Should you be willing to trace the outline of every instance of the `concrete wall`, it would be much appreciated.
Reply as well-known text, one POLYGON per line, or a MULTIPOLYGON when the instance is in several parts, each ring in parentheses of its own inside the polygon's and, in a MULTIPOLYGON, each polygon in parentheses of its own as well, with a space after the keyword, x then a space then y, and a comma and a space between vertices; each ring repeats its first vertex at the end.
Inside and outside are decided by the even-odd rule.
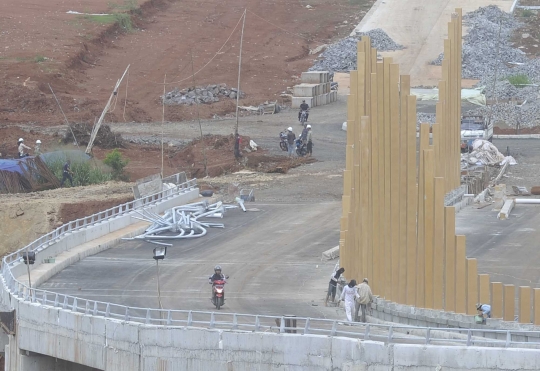
POLYGON ((293 371, 298 370, 320 371, 333 370, 364 371, 409 370, 435 370, 439 365, 444 370, 537 370, 540 363, 540 352, 536 350, 520 349, 428 346, 405 344, 391 344, 347 338, 312 335, 243 332, 212 329, 154 326, 90 316, 12 299, 19 317, 17 345, 21 352, 16 353, 9 351, 9 363, 6 370, 37 371, 45 370, 53 357, 101 370, 175 371, 220 370, 228 371, 273 370, 293 371))

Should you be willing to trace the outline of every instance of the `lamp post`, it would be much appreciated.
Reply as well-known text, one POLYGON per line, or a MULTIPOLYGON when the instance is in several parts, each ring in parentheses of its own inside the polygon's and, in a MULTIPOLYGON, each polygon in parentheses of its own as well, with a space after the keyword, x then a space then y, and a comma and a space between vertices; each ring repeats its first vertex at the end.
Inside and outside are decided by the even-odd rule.
POLYGON ((29 264, 30 265, 35 263, 35 252, 33 251, 29 251, 27 247, 26 251, 23 256, 23 261, 26 266, 27 266, 27 270, 29 283, 29 289, 31 294, 31 287, 32 289, 31 280, 29 264))
MULTIPOLYGON (((160 309, 162 310, 163 308, 161 300, 160 290, 159 269, 159 260, 163 260, 166 256, 167 246, 160 246, 153 249, 153 260, 154 258, 156 262, 157 272, 157 285, 158 301, 160 309)), ((160 313, 160 319, 161 317, 161 311, 160 313)))

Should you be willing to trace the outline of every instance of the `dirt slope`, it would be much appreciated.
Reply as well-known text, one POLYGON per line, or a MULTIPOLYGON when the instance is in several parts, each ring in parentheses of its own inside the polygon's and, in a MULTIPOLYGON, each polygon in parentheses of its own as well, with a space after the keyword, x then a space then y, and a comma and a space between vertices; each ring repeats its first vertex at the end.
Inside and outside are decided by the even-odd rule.
MULTIPOLYGON (((159 97, 163 92, 163 81, 165 73, 170 84, 167 89, 222 82, 236 86, 240 35, 240 25, 234 31, 243 11, 247 8, 242 59, 242 90, 247 93, 241 104, 260 103, 269 99, 276 99, 283 90, 295 82, 295 77, 310 66, 315 56, 308 55, 310 48, 348 33, 356 21, 371 6, 372 0, 314 0, 309 2, 281 0, 210 0, 203 3, 175 0, 160 0, 113 2, 102 0, 80 0, 67 3, 57 0, 36 3, 30 0, 0 0, 0 21, 6 26, 0 34, 0 80, 0 123, 32 122, 38 125, 62 122, 62 117, 50 93, 48 83, 54 87, 69 120, 93 122, 100 113, 115 83, 127 66, 131 63, 126 97, 125 84, 120 91, 115 109, 107 116, 106 121, 138 122, 161 121, 161 108, 159 97), (105 23, 94 16, 67 14, 69 10, 89 13, 108 12, 127 12, 130 8, 132 30, 127 32, 116 24, 105 23), (194 84, 191 76, 191 55, 196 73, 194 84)), ((234 103, 228 100, 200 107, 203 118, 230 112, 234 103)), ((167 107, 166 120, 179 120, 195 117, 196 107, 167 107)))

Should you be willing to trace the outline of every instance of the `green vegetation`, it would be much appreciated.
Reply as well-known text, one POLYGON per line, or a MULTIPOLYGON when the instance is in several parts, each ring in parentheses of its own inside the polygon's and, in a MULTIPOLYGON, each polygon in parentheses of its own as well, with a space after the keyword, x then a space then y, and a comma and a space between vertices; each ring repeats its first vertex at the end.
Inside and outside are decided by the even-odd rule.
POLYGON ((517 75, 508 76, 507 79, 511 84, 519 88, 519 87, 523 87, 524 85, 531 84, 531 82, 528 76, 524 74, 515 74, 517 75))
MULTIPOLYGON (((93 164, 89 161, 77 161, 71 160, 71 169, 73 173, 73 182, 75 186, 85 186, 93 184, 97 184, 106 182, 112 179, 112 174, 107 172, 107 170, 93 164)), ((54 160, 46 162, 47 167, 51 170, 58 179, 61 180, 63 176, 63 167, 65 163, 64 159, 58 158, 54 160)), ((69 186, 69 182, 63 186, 69 186)))
POLYGON ((534 14, 535 13, 531 10, 527 9, 523 9, 521 13, 522 18, 523 17, 528 17, 526 18, 533 16, 534 14))
POLYGON ((137 9, 138 7, 138 0, 126 0, 121 4, 110 2, 108 3, 110 9, 124 11, 133 11, 137 9))
POLYGON ((34 62, 39 63, 43 62, 47 60, 47 58, 41 55, 37 55, 34 59, 34 62))
POLYGON ((120 180, 127 181, 128 178, 124 171, 125 166, 129 163, 129 160, 123 158, 122 155, 118 149, 114 149, 114 150, 108 153, 103 161, 103 163, 111 167, 112 169, 112 178, 116 180, 120 180))
POLYGON ((84 15, 83 18, 91 22, 100 24, 105 25, 117 23, 123 30, 127 31, 131 31, 133 28, 130 15, 125 13, 113 13, 115 14, 99 15, 84 15))

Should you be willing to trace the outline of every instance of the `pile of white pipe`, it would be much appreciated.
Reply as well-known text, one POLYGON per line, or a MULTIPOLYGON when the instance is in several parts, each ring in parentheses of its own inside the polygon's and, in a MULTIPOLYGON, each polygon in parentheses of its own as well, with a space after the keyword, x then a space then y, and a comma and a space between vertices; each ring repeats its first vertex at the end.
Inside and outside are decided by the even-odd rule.
POLYGON ((207 229, 212 227, 217 228, 224 228, 224 223, 217 223, 200 220, 206 218, 223 218, 227 209, 236 208, 239 206, 223 204, 221 201, 216 203, 210 204, 206 201, 195 203, 175 207, 165 212, 163 216, 153 213, 147 210, 142 212, 136 211, 140 216, 135 218, 152 223, 143 234, 130 238, 122 238, 125 240, 143 240, 150 243, 161 245, 172 246, 170 243, 159 242, 158 240, 171 240, 197 238, 207 234, 207 229))

